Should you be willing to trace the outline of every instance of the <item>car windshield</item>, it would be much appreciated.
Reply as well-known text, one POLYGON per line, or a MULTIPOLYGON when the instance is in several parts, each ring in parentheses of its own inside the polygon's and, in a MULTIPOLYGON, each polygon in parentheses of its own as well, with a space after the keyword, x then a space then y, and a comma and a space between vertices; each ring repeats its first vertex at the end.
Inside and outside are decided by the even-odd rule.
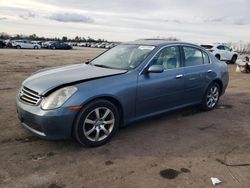
POLYGON ((90 62, 90 65, 92 65, 107 68, 128 70, 133 69, 143 62, 150 53, 155 47, 156 46, 142 45, 119 45, 115 47, 114 47, 90 62))

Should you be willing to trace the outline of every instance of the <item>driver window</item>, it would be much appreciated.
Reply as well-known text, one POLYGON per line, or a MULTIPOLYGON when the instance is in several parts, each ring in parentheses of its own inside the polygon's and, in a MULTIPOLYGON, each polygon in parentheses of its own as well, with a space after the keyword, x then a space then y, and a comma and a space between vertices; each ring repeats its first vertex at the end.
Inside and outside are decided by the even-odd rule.
POLYGON ((218 46, 217 49, 221 50, 225 50, 224 46, 218 46))
POLYGON ((150 64, 153 65, 162 65, 166 71, 171 69, 178 68, 180 67, 180 55, 179 48, 176 46, 172 47, 167 47, 163 49, 159 52, 158 53, 153 59, 150 64))

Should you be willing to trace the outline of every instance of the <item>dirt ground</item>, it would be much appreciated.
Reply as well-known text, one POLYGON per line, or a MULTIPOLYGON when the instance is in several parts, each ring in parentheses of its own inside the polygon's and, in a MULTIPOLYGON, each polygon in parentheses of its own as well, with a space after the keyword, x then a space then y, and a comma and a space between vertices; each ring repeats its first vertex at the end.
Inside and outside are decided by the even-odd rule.
POLYGON ((225 95, 221 99, 218 108, 210 112, 202 112, 195 108, 181 110, 135 123, 125 128, 121 128, 109 144, 96 148, 87 148, 79 146, 74 140, 60 141, 47 141, 38 138, 20 126, 15 109, 15 95, 23 80, 36 70, 47 67, 83 62, 87 59, 93 57, 102 52, 100 49, 79 48, 69 51, 0 49, 0 142, 0 187, 6 188, 27 187, 61 188, 66 187, 92 187, 96 188, 113 187, 141 187, 145 188, 150 187, 213 187, 210 178, 215 176, 224 182, 216 187, 250 187, 250 159, 250 74, 235 73, 235 65, 229 65, 230 75, 230 83, 225 95), (229 164, 234 166, 226 166, 225 163, 229 164))

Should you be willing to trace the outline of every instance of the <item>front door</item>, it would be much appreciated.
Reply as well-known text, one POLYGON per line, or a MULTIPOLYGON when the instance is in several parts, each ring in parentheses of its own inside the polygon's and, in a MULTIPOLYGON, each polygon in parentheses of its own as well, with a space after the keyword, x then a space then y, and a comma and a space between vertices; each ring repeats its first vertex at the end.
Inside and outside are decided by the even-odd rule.
POLYGON ((167 110, 180 105, 183 103, 183 94, 184 82, 183 78, 184 72, 181 62, 180 54, 180 50, 178 46, 174 46, 172 47, 166 47, 159 51, 156 55, 152 60, 149 66, 154 65, 160 65, 164 67, 164 72, 160 73, 145 73, 138 76, 137 97, 136 109, 137 117, 152 114, 159 112, 167 110))

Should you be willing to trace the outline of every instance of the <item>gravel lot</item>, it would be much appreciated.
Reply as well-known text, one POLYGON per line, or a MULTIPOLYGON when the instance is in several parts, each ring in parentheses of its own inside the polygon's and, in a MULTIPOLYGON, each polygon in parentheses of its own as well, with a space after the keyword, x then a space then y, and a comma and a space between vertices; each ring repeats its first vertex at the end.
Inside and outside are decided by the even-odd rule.
POLYGON ((87 58, 92 58, 103 51, 99 49, 83 48, 76 48, 72 51, 0 49, 0 89, 1 93, 0 110, 0 187, 43 187, 47 188, 74 187, 122 187, 126 188, 131 187, 213 187, 210 178, 217 177, 224 182, 217 187, 249 187, 250 183, 250 157, 250 74, 235 73, 235 65, 229 65, 230 75, 230 83, 225 95, 222 97, 218 108, 210 112, 202 112, 195 108, 181 110, 138 122, 125 128, 121 128, 109 144, 98 148, 87 148, 79 146, 74 140, 60 141, 48 141, 40 139, 30 133, 20 126, 15 109, 15 95, 23 80, 36 70, 47 67, 84 62, 87 58), (226 166, 225 162, 229 164, 234 166, 226 166), (239 164, 247 164, 242 166, 239 164))

